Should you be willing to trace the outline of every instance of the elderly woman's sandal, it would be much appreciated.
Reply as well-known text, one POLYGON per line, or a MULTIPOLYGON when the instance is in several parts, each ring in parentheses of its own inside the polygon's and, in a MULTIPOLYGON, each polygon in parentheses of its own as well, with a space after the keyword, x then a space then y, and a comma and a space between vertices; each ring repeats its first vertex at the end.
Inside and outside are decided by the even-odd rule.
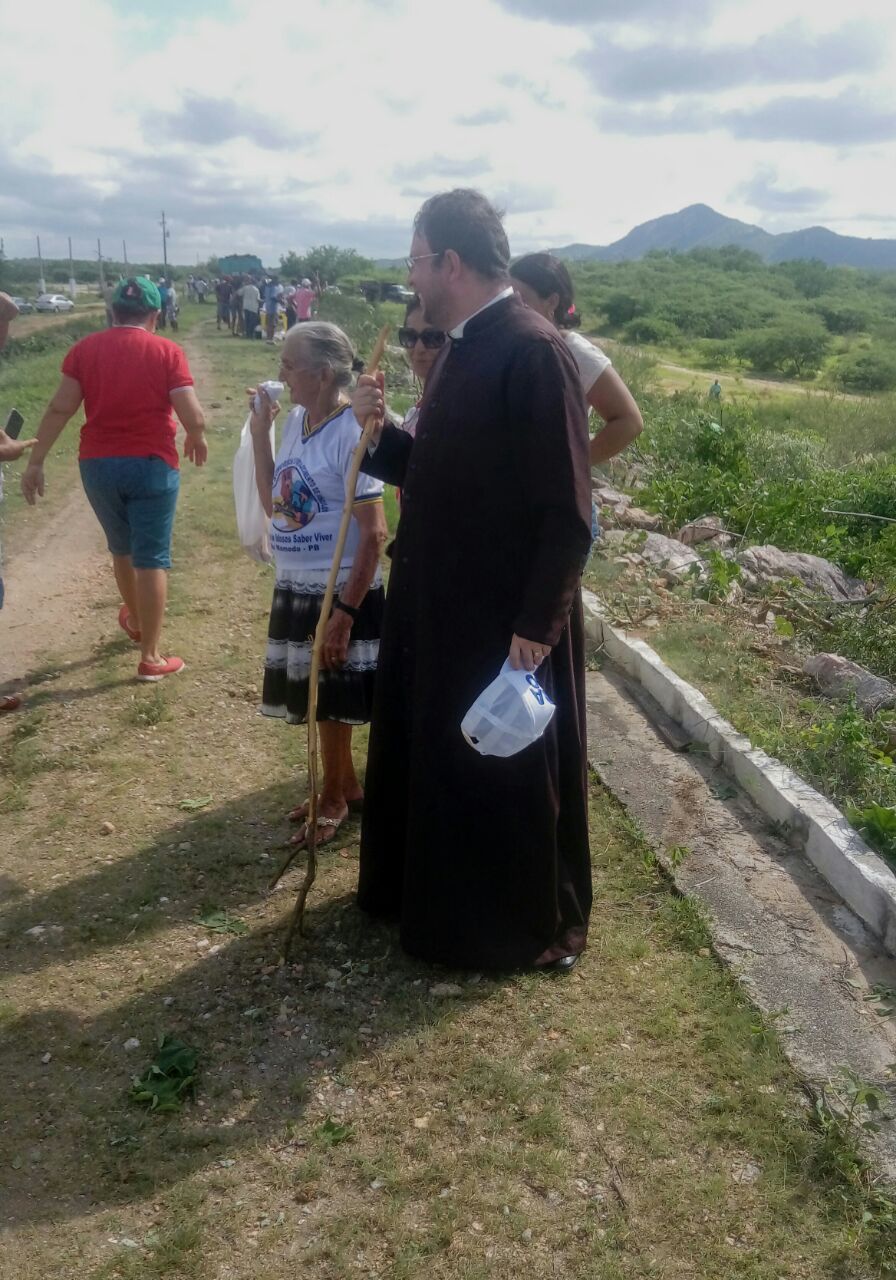
MULTIPOLYGON (((287 817, 288 821, 295 823, 304 822, 308 814, 309 807, 309 803, 307 800, 288 812, 287 817)), ((359 814, 363 813, 364 799, 363 795, 355 799, 347 800, 348 814, 359 814)))
MULTIPOLYGON (((331 842, 335 837, 338 830, 345 820, 345 815, 341 818, 331 818, 322 816, 317 818, 316 825, 319 830, 317 842, 317 847, 321 847, 331 842)), ((291 837, 287 843, 290 846, 302 846, 308 843, 308 826, 306 822, 302 828, 291 837)))

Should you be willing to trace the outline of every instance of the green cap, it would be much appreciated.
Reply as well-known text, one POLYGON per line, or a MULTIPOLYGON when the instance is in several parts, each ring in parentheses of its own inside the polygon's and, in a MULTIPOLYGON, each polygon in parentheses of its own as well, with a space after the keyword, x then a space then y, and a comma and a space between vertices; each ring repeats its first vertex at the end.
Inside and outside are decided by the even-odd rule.
POLYGON ((158 289, 152 281, 144 276, 138 276, 119 281, 113 293, 113 305, 137 311, 152 310, 159 310, 161 306, 161 297, 158 289))

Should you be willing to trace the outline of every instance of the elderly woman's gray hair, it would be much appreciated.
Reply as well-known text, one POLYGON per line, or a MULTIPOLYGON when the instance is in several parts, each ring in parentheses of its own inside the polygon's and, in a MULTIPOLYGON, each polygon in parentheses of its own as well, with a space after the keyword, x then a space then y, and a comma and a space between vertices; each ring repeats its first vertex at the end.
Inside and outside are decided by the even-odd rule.
POLYGON ((352 366, 354 351, 346 334, 337 325, 324 321, 310 321, 298 324, 290 329, 283 346, 292 354, 300 351, 302 359, 315 373, 329 367, 333 372, 336 385, 342 389, 352 384, 352 366))

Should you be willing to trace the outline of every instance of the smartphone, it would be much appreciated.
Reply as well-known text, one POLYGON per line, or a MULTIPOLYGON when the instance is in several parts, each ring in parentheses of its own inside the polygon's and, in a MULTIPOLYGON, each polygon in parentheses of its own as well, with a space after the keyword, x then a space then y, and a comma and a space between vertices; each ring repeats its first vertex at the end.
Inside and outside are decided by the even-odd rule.
POLYGON ((12 439, 17 439, 24 424, 24 419, 21 413, 16 409, 12 409, 6 422, 5 431, 7 435, 12 439))

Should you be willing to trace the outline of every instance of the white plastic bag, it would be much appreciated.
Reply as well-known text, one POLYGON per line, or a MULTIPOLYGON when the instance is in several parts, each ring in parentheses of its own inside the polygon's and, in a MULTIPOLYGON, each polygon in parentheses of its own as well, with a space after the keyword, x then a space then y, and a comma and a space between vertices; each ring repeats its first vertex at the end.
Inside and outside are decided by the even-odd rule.
MULTIPOLYGON (((252 558, 264 563, 270 563, 273 559, 270 537, 270 520, 264 509, 257 489, 254 450, 250 430, 250 420, 248 416, 241 432, 240 443, 235 455, 233 465, 233 485, 237 525, 240 542, 245 552, 252 558)), ((273 454, 274 444, 274 427, 272 423, 270 430, 270 445, 273 454)))

